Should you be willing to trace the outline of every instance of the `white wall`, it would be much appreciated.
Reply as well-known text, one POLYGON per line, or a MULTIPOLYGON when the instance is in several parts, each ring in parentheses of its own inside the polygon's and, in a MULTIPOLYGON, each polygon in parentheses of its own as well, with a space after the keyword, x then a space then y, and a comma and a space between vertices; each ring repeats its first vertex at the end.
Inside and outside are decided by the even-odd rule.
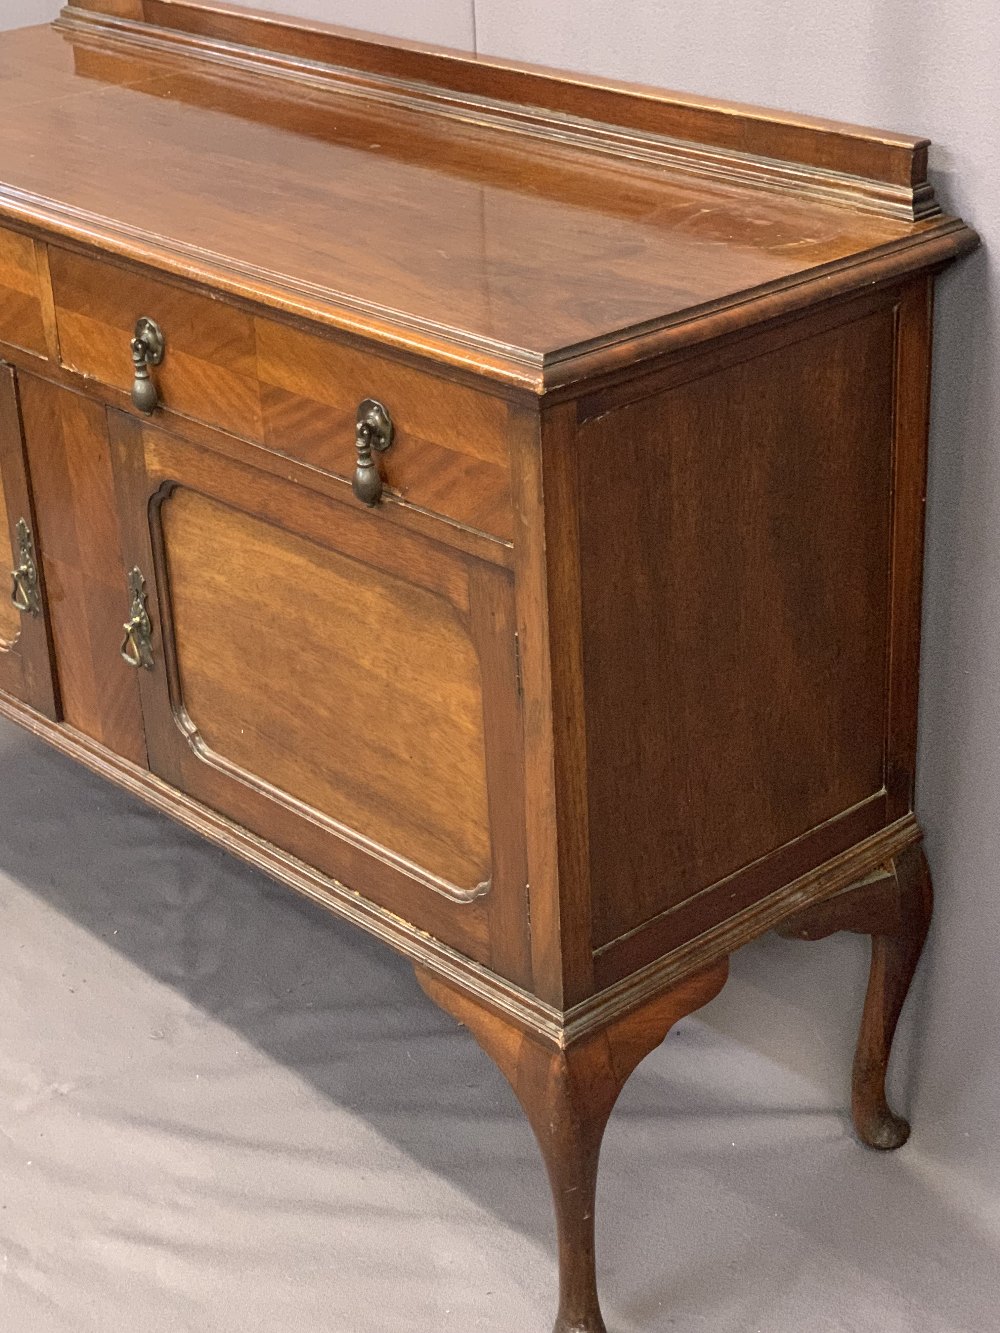
MULTIPOLYGON (((929 135, 935 142, 931 165, 942 200, 979 227, 987 248, 949 273, 940 285, 928 538, 919 796, 938 893, 937 922, 908 1021, 917 1031, 911 1079, 896 1077, 920 1124, 919 1142, 960 1168, 972 1190, 1000 1184, 1000 1158, 989 1146, 1000 1128, 1000 988, 995 979, 1000 922, 1000 367, 995 248, 1000 242, 997 109, 1000 104, 1000 13, 994 1, 845 0, 832 7, 809 0, 684 0, 554 0, 438 0, 417 6, 403 0, 256 0, 259 6, 497 54, 929 135)), ((734 980, 710 1018, 826 1085, 842 1100, 864 963, 862 942, 844 938, 811 948, 764 940, 735 960, 734 980)), ((59 8, 49 0, 2 0, 1 27, 44 20, 59 8)))

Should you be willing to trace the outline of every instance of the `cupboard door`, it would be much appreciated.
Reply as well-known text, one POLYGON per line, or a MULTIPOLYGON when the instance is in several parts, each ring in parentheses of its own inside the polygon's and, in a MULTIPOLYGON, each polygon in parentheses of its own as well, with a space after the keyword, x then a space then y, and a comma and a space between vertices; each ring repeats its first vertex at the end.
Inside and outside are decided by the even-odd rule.
POLYGON ((29 485, 15 374, 11 367, 0 364, 0 563, 6 583, 0 601, 0 690, 18 698, 55 720, 57 711, 40 543, 29 485))
POLYGON ((21 411, 35 510, 44 539, 42 561, 63 721, 124 758, 144 766, 145 752, 138 684, 118 654, 128 602, 106 411, 102 404, 56 384, 22 373, 19 377, 21 411))
POLYGON ((382 522, 346 493, 342 503, 114 413, 112 434, 133 584, 132 630, 124 647, 140 682, 150 767, 175 786, 326 875, 514 980, 526 980, 527 931, 523 833, 523 763, 511 576, 504 571, 382 522))

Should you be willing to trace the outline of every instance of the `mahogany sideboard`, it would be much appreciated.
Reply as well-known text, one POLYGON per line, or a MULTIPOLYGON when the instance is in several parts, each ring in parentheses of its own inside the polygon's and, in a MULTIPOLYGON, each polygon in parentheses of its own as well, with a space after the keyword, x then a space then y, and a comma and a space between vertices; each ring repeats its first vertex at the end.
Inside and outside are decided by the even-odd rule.
POLYGON ((931 889, 913 806, 932 278, 977 238, 935 202, 925 140, 505 63, 198 0, 78 0, 52 26, 6 33, 0 41, 0 550, 13 575, 0 611, 0 713, 410 957, 426 993, 469 1028, 510 1081, 536 1133, 553 1187, 561 1261, 558 1333, 601 1333, 594 1260, 594 1203, 601 1136, 622 1084, 674 1023, 720 991, 734 949, 773 928, 808 940, 844 928, 872 935, 872 965, 853 1077, 854 1125, 865 1144, 893 1149, 909 1132, 884 1099, 889 1048, 930 920, 931 889))

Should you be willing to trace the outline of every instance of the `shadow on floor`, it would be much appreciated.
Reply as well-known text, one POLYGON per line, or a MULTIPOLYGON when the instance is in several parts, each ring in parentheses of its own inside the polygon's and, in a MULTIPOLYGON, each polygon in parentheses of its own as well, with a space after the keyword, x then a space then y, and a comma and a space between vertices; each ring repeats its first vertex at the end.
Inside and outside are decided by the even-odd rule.
MULTIPOLYGON (((995 1307, 996 1245, 975 1219, 929 1186, 911 1149, 887 1160, 855 1146, 812 1058, 779 1061, 775 1026, 794 1026, 795 996, 778 988, 768 1001, 765 970, 741 972, 729 1000, 682 1024, 631 1080, 609 1132, 602 1175, 602 1259, 606 1307, 616 1329, 811 1329, 986 1330, 995 1307), (769 1036, 754 1047, 734 1041, 726 1026, 752 1024, 740 1006, 761 994, 769 1036), (950 1257, 961 1264, 961 1279, 940 1277, 950 1257), (841 1324, 821 1313, 840 1308, 841 1324)), ((530 1133, 505 1082, 471 1040, 423 997, 404 959, 206 844, 5 723, 0 728, 0 874, 109 947, 367 1124, 421 1166, 446 1180, 551 1256, 554 1250, 547 1187, 530 1133)))

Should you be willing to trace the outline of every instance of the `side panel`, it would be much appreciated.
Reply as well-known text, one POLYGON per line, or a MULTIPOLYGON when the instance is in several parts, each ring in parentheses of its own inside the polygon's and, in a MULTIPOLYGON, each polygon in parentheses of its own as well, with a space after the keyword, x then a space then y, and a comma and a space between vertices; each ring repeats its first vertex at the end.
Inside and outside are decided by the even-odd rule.
POLYGON ((593 942, 598 953, 660 916, 657 954, 795 876, 791 846, 807 849, 809 868, 874 832, 885 823, 896 311, 888 304, 821 329, 806 321, 778 347, 747 342, 728 366, 693 371, 652 396, 585 421, 579 432, 579 487, 593 942), (754 876, 773 857, 773 875, 754 876))

